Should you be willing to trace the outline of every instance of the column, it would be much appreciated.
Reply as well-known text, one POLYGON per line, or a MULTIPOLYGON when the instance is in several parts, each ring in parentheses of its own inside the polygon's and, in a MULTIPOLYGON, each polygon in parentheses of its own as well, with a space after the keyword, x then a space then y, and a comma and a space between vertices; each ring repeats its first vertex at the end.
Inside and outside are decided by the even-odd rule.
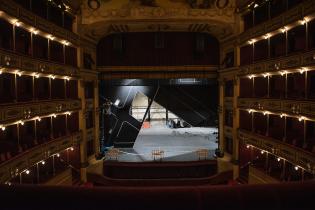
POLYGON ((223 113, 224 107, 224 82, 221 78, 221 80, 219 80, 219 105, 218 109, 219 121, 219 126, 218 124, 219 130, 219 148, 222 153, 224 150, 224 131, 224 111, 223 113))
POLYGON ((89 164, 88 165, 87 154, 87 148, 86 146, 87 142, 86 123, 86 114, 85 116, 86 105, 84 91, 84 82, 83 80, 79 80, 78 85, 78 93, 80 100, 81 98, 82 107, 80 111, 79 112, 79 127, 82 132, 82 140, 80 143, 80 159, 81 167, 80 169, 81 181, 85 182, 87 181, 86 174, 87 168, 89 164))
POLYGON ((97 78, 97 76, 95 81, 94 79, 94 140, 95 150, 95 154, 98 154, 100 151, 100 135, 99 137, 100 130, 99 121, 100 121, 99 117, 100 119, 99 99, 99 82, 97 78))
POLYGON ((237 104, 238 106, 238 99, 240 91, 240 81, 239 77, 235 76, 233 81, 234 87, 233 106, 233 127, 232 131, 233 141, 233 152, 232 156, 233 172, 233 178, 235 179, 239 177, 239 142, 238 134, 239 122, 239 110, 237 104))

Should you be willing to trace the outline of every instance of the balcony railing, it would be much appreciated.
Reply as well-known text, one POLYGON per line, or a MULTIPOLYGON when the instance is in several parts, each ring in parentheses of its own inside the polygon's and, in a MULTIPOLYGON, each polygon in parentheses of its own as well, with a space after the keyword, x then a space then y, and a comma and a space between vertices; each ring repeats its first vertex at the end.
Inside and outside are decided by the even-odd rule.
POLYGON ((314 2, 311 0, 309 0, 289 10, 281 15, 261 24, 258 25, 242 33, 239 37, 241 45, 254 38, 256 38, 264 35, 268 33, 279 29, 287 25, 300 20, 304 17, 310 14, 315 12, 315 9, 313 5, 314 2))
POLYGON ((9 15, 19 19, 19 21, 20 21, 29 25, 35 28, 58 37, 58 38, 66 40, 73 44, 77 46, 79 43, 79 36, 76 34, 59 26, 58 26, 51 22, 40 17, 25 9, 21 7, 13 1, 4 0, 0 0, 0 11, 3 11, 9 15))
POLYGON ((53 155, 73 146, 77 145, 81 142, 82 136, 82 132, 77 132, 70 135, 65 136, 39 145, 28 150, 1 164, 0 167, 0 183, 3 183, 15 177, 24 170, 30 167, 39 162, 48 158, 53 155))
POLYGON ((28 102, 20 103, 0 104, 0 124, 9 124, 19 120, 30 120, 35 117, 45 116, 49 114, 55 114, 74 111, 81 109, 81 100, 56 100, 44 101, 28 102))
POLYGON ((305 170, 315 175, 315 154, 294 146, 266 136, 260 135, 247 131, 243 130, 239 130, 238 136, 240 140, 243 144, 247 145, 251 145, 261 150, 263 150, 273 154, 293 164, 301 167, 305 170))
POLYGON ((255 98, 239 98, 238 101, 238 108, 245 109, 251 109, 265 111, 270 111, 274 112, 279 113, 279 115, 283 113, 288 114, 294 115, 311 116, 309 117, 315 116, 315 103, 314 101, 310 101, 288 100, 273 99, 255 98))
POLYGON ((64 76, 70 77, 72 78, 79 77, 79 69, 72 66, 65 65, 52 62, 42 61, 44 60, 35 59, 25 56, 20 55, 0 49, 0 67, 5 68, 5 72, 6 71, 13 73, 17 70, 21 71, 19 72, 24 72, 31 75, 32 73, 41 74, 47 76, 56 76, 56 77, 60 76, 64 79, 64 76))
POLYGON ((274 59, 270 59, 258 62, 253 64, 242 66, 241 66, 239 70, 239 74, 240 76, 244 75, 257 74, 261 74, 269 72, 279 72, 283 70, 287 70, 291 69, 294 70, 298 68, 305 67, 314 66, 315 64, 315 50, 304 53, 300 53, 289 56, 276 58, 274 59))

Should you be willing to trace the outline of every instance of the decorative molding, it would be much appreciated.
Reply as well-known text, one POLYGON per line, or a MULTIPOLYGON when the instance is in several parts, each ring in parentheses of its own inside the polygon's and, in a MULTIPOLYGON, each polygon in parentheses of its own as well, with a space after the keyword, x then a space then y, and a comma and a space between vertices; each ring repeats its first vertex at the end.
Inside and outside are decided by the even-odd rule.
POLYGON ((290 114, 296 115, 300 115, 312 117, 315 117, 315 101, 309 101, 289 100, 273 99, 251 98, 239 98, 238 101, 238 108, 245 109, 249 109, 264 110, 290 114))
POLYGON ((12 70, 12 72, 16 71, 17 69, 22 72, 24 71, 27 72, 37 72, 35 73, 50 75, 48 74, 64 76, 68 76, 72 78, 79 77, 79 69, 72 66, 71 66, 49 62, 47 60, 47 62, 40 60, 35 59, 25 56, 23 56, 8 52, 0 49, 0 67, 4 67, 10 70, 12 70))
POLYGON ((20 103, 13 103, 2 105, 0 105, 0 124, 9 124, 19 120, 26 120, 31 118, 44 116, 48 114, 52 114, 56 113, 57 114, 62 112, 71 111, 76 111, 81 109, 81 100, 77 99, 78 100, 60 100, 44 101, 40 101, 25 103, 26 102, 20 103))
POLYGON ((291 70, 289 69, 295 70, 299 68, 304 67, 311 66, 312 68, 315 64, 315 50, 313 50, 308 52, 296 54, 291 56, 283 57, 278 58, 266 61, 261 61, 254 64, 248 65, 240 66, 238 76, 242 76, 250 74, 260 74, 268 72, 278 72, 282 70, 291 70))
MULTIPOLYGON (((117 32, 109 29, 114 25, 123 25, 125 30, 127 27, 129 31, 133 32, 140 31, 150 31, 157 29, 171 31, 188 31, 191 25, 196 26, 202 25, 202 27, 194 27, 203 30, 205 32, 213 34, 220 39, 226 39, 234 34, 235 14, 235 2, 233 1, 221 2, 227 0, 218 0, 208 8, 198 9, 193 9, 187 4, 185 0, 180 0, 175 2, 173 1, 164 2, 160 1, 156 6, 143 6, 136 1, 120 2, 109 1, 101 4, 97 10, 89 8, 87 1, 81 5, 82 17, 82 24, 81 32, 87 37, 92 40, 97 40, 111 32, 117 32), (199 23, 201 19, 204 23, 199 23), (160 25, 162 27, 156 27, 156 25, 160 25), (152 22, 154 22, 154 26, 152 26, 152 22)), ((120 27, 118 27, 120 32, 120 27)))

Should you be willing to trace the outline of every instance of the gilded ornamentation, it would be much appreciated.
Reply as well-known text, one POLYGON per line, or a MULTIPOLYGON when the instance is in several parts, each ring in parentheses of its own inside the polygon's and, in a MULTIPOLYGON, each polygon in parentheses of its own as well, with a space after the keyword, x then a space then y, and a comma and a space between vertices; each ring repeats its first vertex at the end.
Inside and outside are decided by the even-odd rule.
POLYGON ((154 2, 154 6, 144 6, 139 0, 130 1, 124 0, 119 3, 112 1, 100 4, 100 8, 96 10, 89 8, 88 3, 83 3, 81 7, 83 24, 81 29, 81 33, 85 34, 86 38, 96 41, 102 37, 109 33, 108 27, 115 22, 120 21, 119 24, 127 25, 131 31, 145 31, 149 28, 148 20, 153 20, 158 24, 164 25, 167 20, 168 31, 187 31, 189 24, 194 24, 197 20, 200 24, 200 18, 205 22, 202 24, 208 24, 209 26, 205 32, 211 33, 220 39, 224 39, 234 34, 235 14, 235 3, 228 1, 224 7, 226 1, 219 1, 211 0, 207 1, 203 0, 199 3, 210 2, 211 6, 202 9, 198 7, 199 8, 194 9, 189 6, 186 1, 169 1, 156 0, 156 5, 154 2))

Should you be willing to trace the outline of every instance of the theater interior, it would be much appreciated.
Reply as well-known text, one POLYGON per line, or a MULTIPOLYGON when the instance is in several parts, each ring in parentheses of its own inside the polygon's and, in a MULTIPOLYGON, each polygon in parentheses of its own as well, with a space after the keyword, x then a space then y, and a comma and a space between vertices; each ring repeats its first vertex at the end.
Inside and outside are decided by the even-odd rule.
POLYGON ((82 210, 88 209, 129 210, 148 209, 152 210, 171 209, 189 210, 218 209, 314 209, 315 175, 315 5, 313 0, 0 0, 0 209, 13 210, 21 209, 82 210))

